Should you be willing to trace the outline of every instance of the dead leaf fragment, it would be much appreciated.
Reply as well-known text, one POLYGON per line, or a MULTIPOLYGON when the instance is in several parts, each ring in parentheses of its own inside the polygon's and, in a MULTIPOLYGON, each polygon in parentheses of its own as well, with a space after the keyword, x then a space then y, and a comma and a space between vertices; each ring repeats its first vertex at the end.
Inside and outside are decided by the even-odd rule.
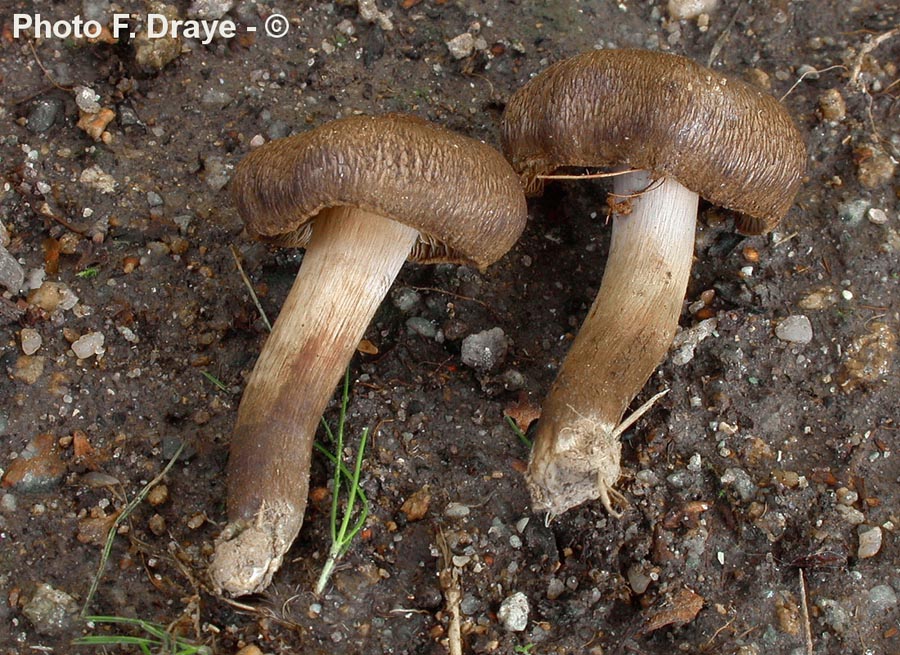
POLYGON ((523 433, 527 431, 532 422, 540 418, 541 412, 540 407, 530 401, 526 393, 521 393, 516 401, 509 403, 504 409, 504 415, 512 419, 516 425, 523 433))
POLYGON ((650 609, 647 624, 642 632, 646 634, 670 625, 679 626, 686 624, 694 620, 704 604, 704 598, 686 587, 680 590, 672 599, 650 609))

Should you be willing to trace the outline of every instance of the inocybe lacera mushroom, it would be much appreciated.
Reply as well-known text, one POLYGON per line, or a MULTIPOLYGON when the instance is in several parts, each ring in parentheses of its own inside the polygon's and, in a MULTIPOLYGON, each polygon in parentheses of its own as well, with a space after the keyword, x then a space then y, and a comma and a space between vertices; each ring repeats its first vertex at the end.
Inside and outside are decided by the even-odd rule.
POLYGON ((596 497, 615 515, 609 497, 619 476, 621 447, 618 437, 626 409, 666 354, 676 330, 692 262, 698 196, 739 213, 738 230, 757 235, 772 229, 790 208, 805 168, 806 153, 802 138, 782 105, 763 91, 677 56, 645 50, 597 50, 554 64, 511 96, 502 120, 503 148, 531 194, 542 189, 542 177, 561 167, 622 167, 635 170, 615 178, 614 192, 630 210, 614 215, 610 250, 600 290, 545 400, 526 477, 535 509, 556 515, 596 497))
POLYGON ((404 261, 466 263, 482 269, 500 258, 515 242, 525 226, 527 205, 517 176, 499 152, 482 143, 407 116, 389 115, 380 117, 354 117, 331 122, 316 129, 263 146, 241 160, 231 183, 232 194, 248 233, 273 244, 307 248, 301 268, 253 370, 242 397, 230 445, 227 501, 229 522, 217 542, 209 573, 215 590, 233 595, 256 593, 267 586, 301 527, 307 500, 311 451, 319 419, 363 334, 404 261))

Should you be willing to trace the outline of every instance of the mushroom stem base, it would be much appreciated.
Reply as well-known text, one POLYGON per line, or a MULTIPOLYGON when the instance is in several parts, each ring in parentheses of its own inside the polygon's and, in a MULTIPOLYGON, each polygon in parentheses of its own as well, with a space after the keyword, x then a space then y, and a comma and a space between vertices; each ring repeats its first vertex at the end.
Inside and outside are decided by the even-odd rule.
POLYGON ((343 207, 325 210, 319 214, 301 268, 249 379, 240 404, 230 446, 227 499, 229 522, 217 541, 209 572, 215 590, 237 596, 262 591, 268 584, 301 527, 307 501, 310 463, 315 434, 328 402, 377 309, 418 237, 416 229, 365 211, 343 207))
POLYGON ((675 334, 692 262, 698 195, 669 177, 655 182, 645 170, 616 177, 615 192, 621 197, 636 194, 627 201, 631 211, 614 218, 610 250, 600 289, 544 403, 526 476, 535 511, 558 515, 586 501, 599 498, 609 512, 615 514, 610 500, 619 494, 612 489, 620 474, 621 446, 618 427, 626 409, 664 357, 675 334))

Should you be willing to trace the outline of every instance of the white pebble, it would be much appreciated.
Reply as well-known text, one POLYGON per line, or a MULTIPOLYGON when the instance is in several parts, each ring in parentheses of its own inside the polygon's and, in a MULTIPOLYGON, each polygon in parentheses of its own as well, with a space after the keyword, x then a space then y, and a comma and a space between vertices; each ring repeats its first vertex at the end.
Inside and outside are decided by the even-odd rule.
POLYGON ((460 34, 448 41, 446 43, 451 55, 456 59, 462 59, 471 55, 475 48, 475 40, 472 34, 465 32, 460 34))
POLYGON ((880 527, 876 526, 859 534, 859 545, 857 554, 859 559, 864 559, 874 557, 880 551, 882 544, 882 531, 880 527))
POLYGON ((31 355, 38 351, 42 344, 42 338, 39 332, 32 328, 23 328, 20 333, 21 345, 22 350, 25 355, 31 355))
POLYGON ((809 343, 813 337, 812 327, 808 318, 804 315, 793 315, 787 317, 776 326, 775 331, 776 337, 783 341, 802 344, 809 343))
POLYGON ((696 18, 703 14, 707 14, 715 10, 718 4, 718 0, 669 0, 667 8, 669 16, 674 20, 682 20, 696 18))
POLYGON ((446 516, 453 518, 462 518, 469 515, 470 511, 469 507, 461 503, 451 502, 446 507, 444 512, 446 516))
POLYGON ((85 359, 95 355, 98 355, 104 352, 103 346, 105 339, 104 335, 99 332, 89 332, 78 339, 71 345, 71 349, 79 359, 85 359))
POLYGON ((498 618, 505 629, 511 632, 518 632, 523 631, 527 626, 530 607, 527 598, 523 592, 516 592, 503 601, 498 611, 498 618))
POLYGON ((878 208, 870 208, 867 213, 868 220, 873 224, 882 225, 887 223, 888 219, 886 211, 882 209, 878 208))

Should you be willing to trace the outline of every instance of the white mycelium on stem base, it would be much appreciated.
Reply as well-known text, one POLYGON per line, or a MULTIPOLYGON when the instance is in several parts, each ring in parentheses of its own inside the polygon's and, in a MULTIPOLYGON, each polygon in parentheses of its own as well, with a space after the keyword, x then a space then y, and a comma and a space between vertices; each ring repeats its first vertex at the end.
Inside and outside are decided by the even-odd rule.
POLYGON ((610 493, 620 474, 620 443, 617 430, 625 410, 663 358, 672 341, 677 326, 692 263, 698 195, 671 178, 654 181, 644 170, 615 177, 615 195, 632 197, 624 204, 632 209, 627 215, 615 215, 610 249, 599 293, 576 337, 543 406, 527 476, 535 508, 556 515, 587 500, 599 498, 611 513, 610 493))
POLYGON ((322 413, 365 331, 418 237, 416 229, 365 211, 344 207, 327 210, 319 216, 300 270, 253 371, 241 401, 231 444, 229 467, 229 515, 242 517, 231 523, 218 542, 210 573, 215 587, 234 595, 258 592, 266 587, 300 528, 307 500, 310 459, 315 435, 322 413))

